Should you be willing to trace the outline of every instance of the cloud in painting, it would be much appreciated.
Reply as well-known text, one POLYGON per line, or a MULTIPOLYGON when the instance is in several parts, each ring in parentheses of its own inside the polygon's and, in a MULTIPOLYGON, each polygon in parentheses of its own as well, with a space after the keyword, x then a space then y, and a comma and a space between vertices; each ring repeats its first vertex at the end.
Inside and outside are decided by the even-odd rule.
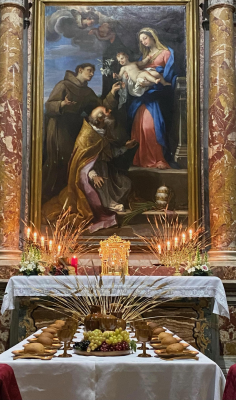
POLYGON ((91 16, 95 13, 91 11, 89 12, 87 11, 87 7, 77 7, 78 8, 86 10, 84 12, 77 10, 76 6, 72 9, 61 8, 49 16, 46 17, 46 37, 47 41, 52 42, 59 41, 62 36, 66 38, 71 39, 71 44, 74 45, 79 46, 82 50, 92 52, 99 54, 101 50, 102 50, 106 47, 106 43, 100 41, 93 35, 88 34, 92 27, 86 27, 81 26, 81 17, 85 18, 93 18, 94 24, 96 20, 98 23, 100 18, 93 17, 91 16))
POLYGON ((95 35, 88 35, 90 29, 99 26, 105 21, 112 23, 117 37, 124 46, 135 54, 139 54, 138 41, 138 32, 143 28, 147 26, 156 29, 160 40, 165 45, 170 46, 174 50, 176 62, 182 70, 183 75, 185 68, 183 61, 186 57, 186 28, 185 13, 186 11, 184 6, 149 6, 141 7, 133 5, 134 6, 97 6, 93 7, 83 6, 64 7, 60 6, 55 7, 51 10, 51 14, 46 16, 46 38, 48 43, 56 42, 62 38, 66 38, 70 40, 72 45, 79 47, 80 51, 99 55, 104 53, 110 45, 109 39, 106 41, 98 40, 95 35), (85 18, 89 13, 94 16, 94 25, 89 27, 81 27, 81 19, 85 18))

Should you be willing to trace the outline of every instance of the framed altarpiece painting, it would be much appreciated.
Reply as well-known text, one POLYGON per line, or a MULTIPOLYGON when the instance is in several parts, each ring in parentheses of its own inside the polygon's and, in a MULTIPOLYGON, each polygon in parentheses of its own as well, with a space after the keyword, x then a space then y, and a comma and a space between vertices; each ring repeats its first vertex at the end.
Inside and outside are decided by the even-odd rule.
POLYGON ((34 0, 33 89, 31 196, 31 220, 42 232, 48 223, 56 220, 65 202, 79 221, 90 219, 91 225, 85 234, 98 240, 116 233, 124 238, 134 239, 139 235, 147 234, 150 227, 148 220, 161 213, 167 207, 170 212, 176 213, 189 224, 199 219, 199 79, 198 4, 197 0, 111 1, 74 1, 34 0))

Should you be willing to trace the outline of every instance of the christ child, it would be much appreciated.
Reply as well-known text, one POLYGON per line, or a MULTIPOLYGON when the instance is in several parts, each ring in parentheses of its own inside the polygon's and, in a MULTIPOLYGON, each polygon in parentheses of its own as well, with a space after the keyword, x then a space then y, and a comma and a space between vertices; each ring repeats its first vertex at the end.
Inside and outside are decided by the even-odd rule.
POLYGON ((145 65, 149 63, 151 58, 150 56, 145 57, 142 61, 132 62, 129 61, 129 56, 123 52, 119 52, 116 57, 119 63, 122 67, 118 75, 113 73, 113 78, 120 78, 124 75, 129 78, 136 84, 142 85, 143 80, 150 82, 150 87, 154 84, 162 83, 164 86, 172 84, 166 82, 162 75, 153 69, 145 70, 142 69, 145 65))

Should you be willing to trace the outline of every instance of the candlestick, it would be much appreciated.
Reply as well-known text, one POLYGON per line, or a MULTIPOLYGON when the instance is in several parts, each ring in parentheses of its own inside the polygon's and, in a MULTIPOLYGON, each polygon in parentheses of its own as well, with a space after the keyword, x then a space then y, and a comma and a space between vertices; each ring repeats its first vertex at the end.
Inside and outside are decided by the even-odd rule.
POLYGON ((178 239, 179 238, 175 237, 174 242, 174 247, 177 248, 178 244, 178 239))
POLYGON ((160 255, 161 253, 161 245, 158 245, 158 251, 160 255))
POLYGON ((186 236, 183 232, 182 237, 182 243, 185 244, 186 236))
POLYGON ((30 232, 31 232, 30 228, 27 228, 27 238, 29 241, 30 237, 30 232))
POLYGON ((168 242, 167 240, 167 251, 170 251, 170 245, 171 245, 169 240, 168 242))
POLYGON ((33 241, 36 245, 37 241, 37 234, 38 233, 34 232, 33 237, 33 241))
POLYGON ((49 251, 52 251, 52 245, 53 243, 51 239, 49 242, 49 251))
POLYGON ((41 247, 44 248, 44 244, 45 242, 44 237, 41 237, 41 247))
POLYGON ((189 231, 189 239, 192 240, 192 238, 193 232, 191 228, 189 231))

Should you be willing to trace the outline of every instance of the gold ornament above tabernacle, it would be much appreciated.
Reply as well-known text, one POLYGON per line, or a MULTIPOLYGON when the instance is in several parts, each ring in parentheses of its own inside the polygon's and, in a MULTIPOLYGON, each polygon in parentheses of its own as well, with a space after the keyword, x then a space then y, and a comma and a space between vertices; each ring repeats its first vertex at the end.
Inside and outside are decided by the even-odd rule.
POLYGON ((102 269, 101 275, 129 275, 128 270, 128 261, 130 250, 130 242, 125 240, 124 240, 115 234, 104 241, 100 241, 99 256, 101 257, 102 269))

